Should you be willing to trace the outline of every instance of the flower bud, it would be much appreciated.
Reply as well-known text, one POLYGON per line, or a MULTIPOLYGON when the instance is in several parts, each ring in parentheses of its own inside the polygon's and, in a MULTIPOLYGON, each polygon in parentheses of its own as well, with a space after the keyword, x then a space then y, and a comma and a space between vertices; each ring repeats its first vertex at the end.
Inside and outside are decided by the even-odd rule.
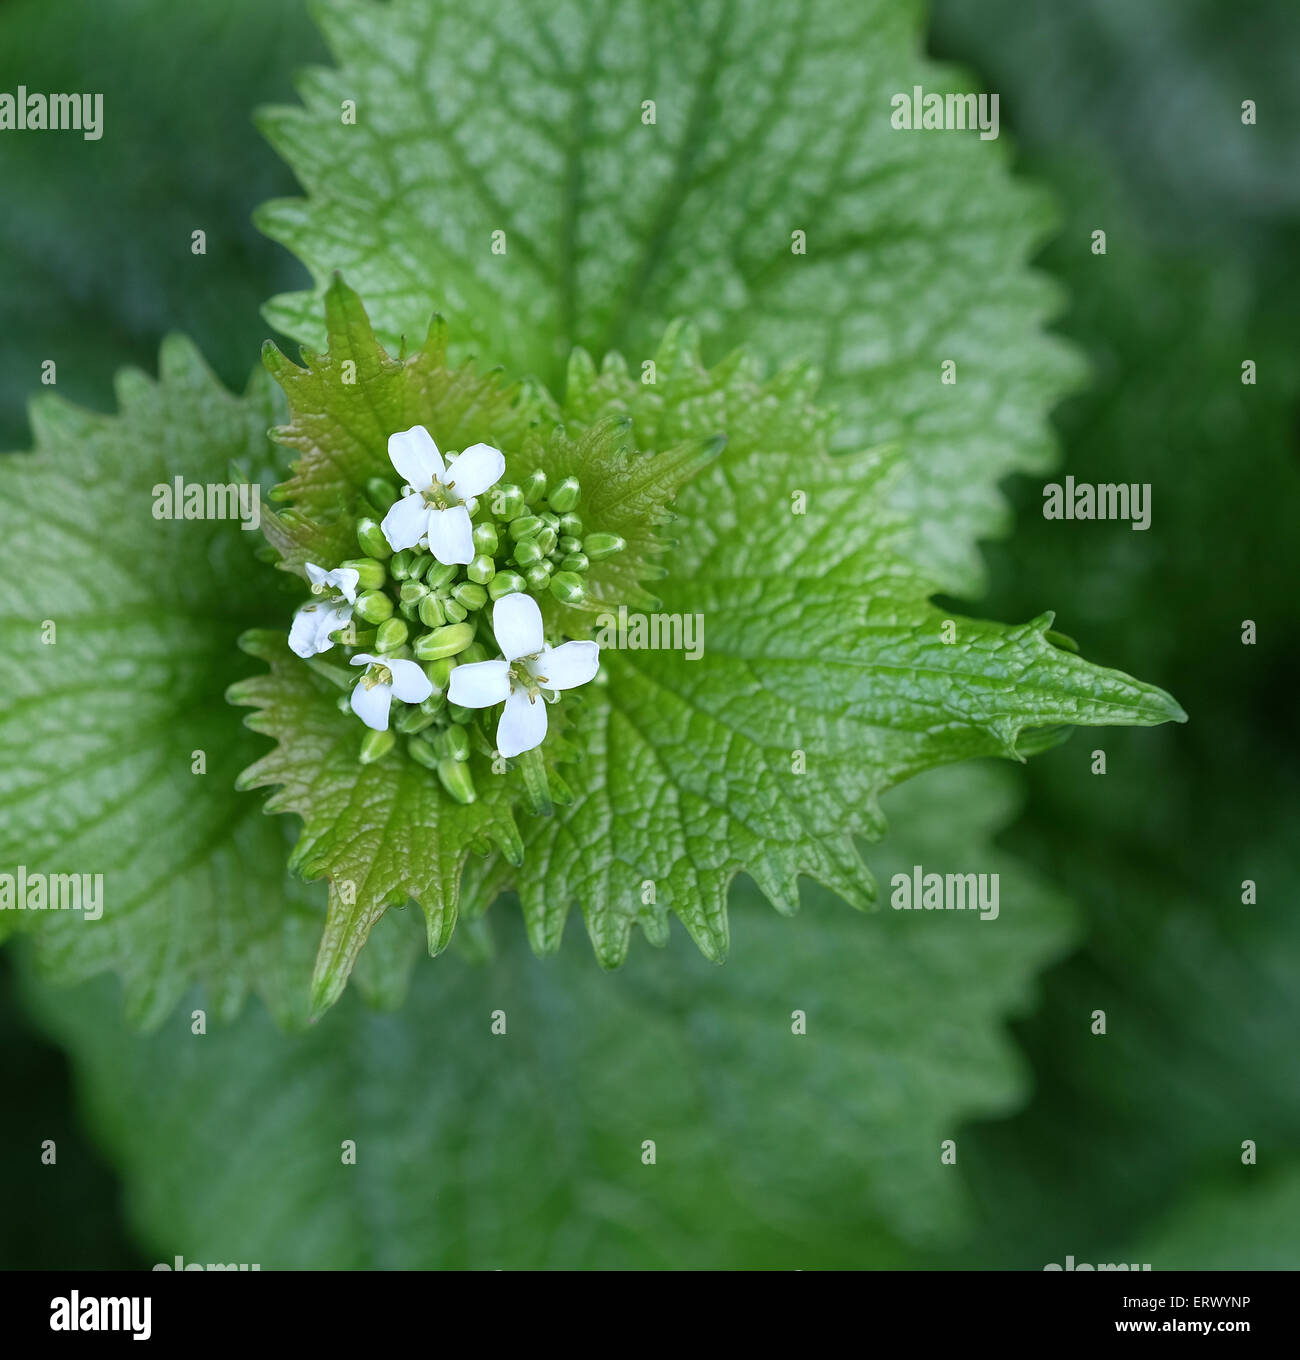
POLYGON ((397 731, 405 735, 413 735, 422 731, 433 723, 435 718, 435 714, 425 712, 422 706, 406 706, 394 721, 393 726, 397 731))
POLYGON ((445 757, 456 760, 463 761, 468 760, 470 755, 470 742, 468 734, 463 727, 452 727, 441 732, 439 744, 445 757))
POLYGON ((573 551, 564 556, 560 564, 562 572, 585 573, 589 568, 589 560, 585 554, 579 551, 573 551))
POLYGON ((476 641, 457 658, 457 664, 470 664, 484 661, 488 659, 487 648, 480 642, 476 641))
POLYGON ((417 607, 414 603, 406 602, 401 602, 398 606, 398 614, 410 623, 414 623, 418 621, 418 611, 417 607))
POLYGON ((561 535, 568 535, 581 538, 584 528, 583 520, 575 513, 567 513, 561 516, 559 527, 561 535))
POLYGON ((516 546, 513 560, 519 566, 525 568, 541 560, 545 555, 535 538, 526 538, 516 546))
POLYGON ((382 653, 391 652, 406 643, 409 633, 408 623, 403 619, 394 617, 387 620, 379 626, 376 636, 376 642, 377 650, 382 653))
POLYGON ((484 553, 475 557, 473 561, 467 566, 467 575, 471 583, 482 585, 488 585, 495 575, 495 563, 493 558, 490 554, 484 553))
POLYGON ((548 499, 551 509, 561 514, 572 511, 578 502, 580 491, 580 485, 577 479, 573 477, 567 477, 558 484, 551 492, 548 499))
POLYGON ((346 693, 340 695, 336 702, 341 713, 348 714, 352 713, 350 695, 346 693))
POLYGON ((458 573, 459 567, 453 564, 443 564, 435 558, 430 558, 424 577, 426 584, 432 589, 436 590, 450 583, 458 573))
POLYGON ((526 569, 525 576, 530 587, 534 590, 540 590, 545 588, 550 579, 552 569, 549 561, 540 561, 533 564, 526 569))
POLYGON ((499 545, 499 536, 495 523, 485 522, 474 526, 472 534, 474 547, 476 554, 483 554, 491 557, 497 552, 499 545))
POLYGON ((468 764, 457 760, 445 759, 438 761, 436 768, 439 778, 447 792, 453 799, 462 804, 469 804, 476 801, 476 792, 468 764))
POLYGON ((369 557, 344 561, 340 564, 341 568, 355 570, 358 574, 358 589, 364 591, 381 589, 387 579, 387 573, 384 563, 369 557))
POLYGON ((408 579, 412 573, 412 569, 416 561, 415 549, 407 548, 401 550, 393 555, 389 562, 389 571, 394 579, 400 581, 408 579))
POLYGON ((547 478, 545 472, 538 468, 534 468, 523 480, 521 485, 526 503, 531 506, 540 501, 545 494, 547 486, 547 478))
POLYGON ((512 521, 523 512, 525 504, 524 493, 519 486, 511 484, 500 484, 491 490, 490 503, 493 515, 500 521, 512 521))
POLYGON ((372 558, 386 560, 392 556, 392 549, 376 520, 367 517, 359 520, 357 526, 357 539, 362 551, 372 558))
POLYGON ((361 764, 369 764, 381 759, 395 746, 396 738, 391 730, 378 731, 368 730, 361 743, 359 757, 361 764))
POLYGON ((416 640, 413 646, 414 656, 421 661, 433 661, 456 655, 464 650, 474 641, 475 631, 474 626, 458 622, 438 628, 416 640))
POLYGON ((470 581, 460 583, 453 587, 452 594, 453 598, 467 609, 471 611, 481 609, 488 599, 487 592, 483 586, 470 581))
POLYGON ((394 611, 393 602, 389 596, 379 591, 373 590, 359 595, 354 606, 354 614, 370 623, 381 624, 390 618, 394 611))
POLYGON ((376 476, 367 480, 365 487, 365 493, 367 498, 377 509, 385 511, 395 503, 399 496, 398 489, 390 482, 384 478, 376 476))
POLYGON ((582 602, 586 593, 581 578, 573 571, 562 571, 555 574, 550 581, 550 589, 553 596, 563 604, 578 604, 582 602))
POLYGON ((556 530, 558 535, 559 529, 559 516, 550 510, 546 509, 538 510, 538 517, 542 519, 544 524, 556 530))
POLYGON ((536 536, 536 540, 545 555, 549 556, 556 546, 558 537, 555 529, 549 526, 544 526, 536 536))
POLYGON ((495 601, 508 594, 523 592, 526 587, 526 581, 517 573, 507 569, 496 574, 488 584, 488 592, 491 599, 495 601))
POLYGON ((428 711, 436 711, 448 686, 450 674, 457 662, 448 656, 424 664, 423 668, 428 679, 434 687, 435 693, 424 703, 437 705, 428 711))
POLYGON ((526 515, 515 519, 509 524, 509 533, 512 540, 518 542, 533 536, 543 529, 544 523, 538 515, 526 515))
POLYGON ((448 619, 455 623, 460 623, 465 620, 469 612, 467 608, 455 599, 447 599, 442 602, 444 612, 448 619))
POLYGON ((475 710, 452 703, 447 703, 447 714, 453 723, 468 724, 475 716, 475 710))
POLYGON ((559 551, 564 554, 577 553, 582 551, 582 539, 572 535, 562 535, 558 540, 557 546, 559 551))
POLYGON ((598 532, 587 536, 584 541, 584 550, 590 561, 597 561, 622 551, 626 546, 625 540, 617 534, 598 532))
POLYGON ((403 604, 418 605, 430 592, 428 587, 421 580, 409 579, 401 583, 399 591, 399 597, 403 604))
POLYGON ((422 736, 416 736, 408 744, 407 749, 410 756, 420 764, 431 770, 436 770, 439 762, 439 758, 436 749, 422 736))
POLYGON ((442 603, 435 594, 429 593, 419 602, 418 615, 420 622, 430 629, 440 627, 446 623, 446 617, 442 603))

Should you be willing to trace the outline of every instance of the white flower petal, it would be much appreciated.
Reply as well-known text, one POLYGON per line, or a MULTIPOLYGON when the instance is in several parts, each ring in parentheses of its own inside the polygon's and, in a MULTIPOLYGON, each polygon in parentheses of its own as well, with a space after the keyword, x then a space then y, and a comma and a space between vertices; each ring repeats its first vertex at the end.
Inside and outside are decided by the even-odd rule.
POLYGON ((531 670, 548 689, 567 690, 586 683, 593 679, 599 668, 599 646, 593 641, 570 641, 557 648, 546 648, 536 662, 530 664, 531 670))
POLYGON ((327 580, 330 574, 326 570, 315 564, 309 562, 305 564, 305 569, 310 582, 313 586, 321 584, 327 580))
POLYGON ((430 509, 420 494, 416 493, 398 500, 386 514, 380 526, 390 546, 395 551, 416 546, 427 530, 430 509))
POLYGON ((349 604, 354 604, 356 599, 356 588, 359 582, 359 571, 354 568, 339 568, 326 573, 325 582, 336 587, 342 591, 344 597, 349 604))
POLYGON ((506 700, 510 692, 509 666, 506 662, 497 660, 458 665, 451 672, 447 695, 449 702, 469 708, 485 708, 506 700))
POLYGON ((418 704, 429 698, 433 691, 433 685, 419 664, 413 661, 402 659, 393 659, 382 662, 391 671, 393 678, 392 689, 397 698, 407 703, 418 704))
POLYGON ((548 723, 546 705, 540 698, 530 703, 530 697, 524 690, 515 690, 510 694, 497 730, 497 748, 502 757, 511 758, 540 745, 546 735, 548 723))
POLYGON ((441 479, 444 474, 444 463, 436 444, 425 427, 416 425, 407 430, 390 435, 388 441, 388 453, 392 464, 403 480, 418 491, 428 490, 435 478, 441 479))
POLYGON ((288 645, 295 654, 304 659, 316 655, 320 649, 317 646, 319 605, 311 604, 300 608, 294 616, 289 636, 288 645))
POLYGON ((289 639, 289 646, 300 657, 307 658, 328 651, 333 645, 329 634, 349 623, 352 613, 351 606, 341 600, 319 603, 314 602, 304 606, 294 616, 289 639))
POLYGON ((350 664, 355 666, 360 665, 368 665, 378 660, 375 656, 368 654, 358 653, 351 658, 350 664))
POLYGON ((468 511, 463 505, 454 505, 444 509, 433 509, 429 515, 427 530, 430 551, 438 561, 446 565, 471 563, 474 557, 472 527, 468 511))
POLYGON ((449 483, 454 483, 453 495, 457 501, 464 501, 481 494, 500 480, 505 471, 505 460, 500 450, 486 444, 479 443, 466 448, 449 463, 446 476, 449 483))
POLYGON ((387 730, 392 696, 392 687, 385 684, 377 684, 371 687, 367 687, 363 676, 352 689, 350 702, 353 711, 369 728, 381 731, 387 730))
POLYGON ((541 651, 545 645, 541 613, 537 603, 529 594, 513 593, 502 597, 494 607, 492 622, 497 642, 506 660, 512 661, 541 651))

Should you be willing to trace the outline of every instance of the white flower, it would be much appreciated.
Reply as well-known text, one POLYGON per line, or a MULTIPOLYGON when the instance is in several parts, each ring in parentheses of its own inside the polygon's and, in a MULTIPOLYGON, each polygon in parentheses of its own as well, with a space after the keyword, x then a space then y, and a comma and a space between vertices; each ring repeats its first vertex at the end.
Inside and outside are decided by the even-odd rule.
POLYGON ((342 568, 329 571, 307 562, 305 568, 312 585, 312 594, 322 597, 300 608, 294 616, 289 638, 289 646, 299 657, 308 658, 326 651, 333 645, 329 635, 350 622, 360 574, 354 568, 342 568))
POLYGON ((599 646, 593 641, 570 641, 554 649, 545 645, 540 608, 531 596, 519 593, 503 596, 494 607, 492 623, 504 660, 457 665, 450 673, 448 701, 468 708, 484 708, 503 701, 506 705, 497 730, 497 749, 503 757, 511 758, 538 746, 546 735, 548 723, 545 704, 537 702, 540 691, 565 691, 592 680, 599 667, 599 646))
POLYGON ((357 654, 351 660, 352 666, 365 665, 369 668, 352 689, 350 702, 353 712, 370 728, 380 731, 388 730, 390 704, 394 696, 407 703, 418 704, 430 697, 434 687, 421 668, 415 661, 377 657, 366 654, 357 654))
POLYGON ((499 450, 486 444, 474 444, 453 458, 446 467, 434 440, 422 424, 389 436, 388 453, 393 466, 407 484, 403 497, 385 515, 380 527, 394 552, 415 546, 427 535, 430 552, 443 564, 469 564, 474 558, 474 548, 469 510, 464 503, 486 491, 504 476, 505 458, 499 450))

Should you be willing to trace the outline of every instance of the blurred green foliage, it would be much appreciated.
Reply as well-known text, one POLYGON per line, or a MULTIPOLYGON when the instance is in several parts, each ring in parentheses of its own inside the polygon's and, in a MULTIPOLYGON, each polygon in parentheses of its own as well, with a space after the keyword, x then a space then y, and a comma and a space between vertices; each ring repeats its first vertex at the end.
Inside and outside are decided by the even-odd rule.
MULTIPOLYGON (((1056 185, 1066 210, 1062 231, 1042 260, 1075 300, 1061 329, 1091 356, 1095 383, 1058 412, 1068 471, 1083 482, 1149 481, 1155 510, 1150 530, 1043 520, 1040 482, 1014 486, 1018 529, 1012 547, 991 547, 994 611, 1020 617, 1069 590, 1076 628, 1092 654, 1176 689, 1192 721, 1139 746, 1124 732, 1072 743, 1029 766, 1027 812, 1010 843, 1050 872, 1083 910, 1089 931, 1085 949, 1045 977, 1046 1005, 1018 1032, 1034 1062, 1038 1095, 1021 1116, 979 1131, 972 1183, 988 1209, 988 1261, 1040 1266, 1068 1251, 1098 1260, 1143 1233, 1146 1222, 1211 1187, 1211 1207, 1292 1172, 1300 1145, 1300 1098, 1295 1041, 1300 1022, 1300 928, 1294 848, 1300 805, 1294 678, 1300 651, 1294 584, 1300 578, 1297 312, 1300 306, 1297 89, 1284 57, 1300 39, 1295 6, 1088 2, 1034 8, 999 0, 979 8, 940 3, 934 46, 975 65, 988 88, 999 90, 1022 149, 1022 169, 1056 185), (1242 126, 1240 100, 1257 100, 1259 126, 1242 126), (1108 774, 1090 774, 1089 750, 1106 749, 1108 774), (1259 1167, 1240 1165, 1244 1139, 1258 1142, 1259 1167), (1107 1011, 1108 1036, 1090 1034, 1092 1010, 1107 1011), (1091 254, 1091 231, 1107 230, 1107 255, 1091 254), (1257 362, 1258 384, 1241 384, 1243 360, 1257 362), (1258 904, 1241 904, 1244 879, 1257 882, 1258 904), (1256 621, 1258 643, 1241 644, 1245 619, 1256 621)), ((1300 1228, 1277 1213, 1258 1222, 1283 1237, 1249 1259, 1300 1262, 1300 1228)), ((1171 1250, 1168 1265, 1230 1264, 1224 1244, 1212 1258, 1171 1250)))
POLYGON ((6 1092, 5 1117, 0 1122, 0 1203, 3 1207, 3 1229, 0 1233, 0 1270, 132 1268, 143 1264, 120 1216, 120 1191, 112 1173, 83 1130, 74 1101, 72 1074, 62 1053, 33 1029, 20 1010, 10 958, 0 954, 0 1088, 6 1092), (57 1160, 53 1166, 41 1165, 42 1144, 52 1139, 57 1160))
POLYGON ((128 362, 153 371, 161 335, 177 329, 192 335, 225 383, 241 391, 268 329, 258 310, 275 289, 303 284, 307 272, 253 228, 250 214, 259 201, 292 190, 294 179, 252 125, 254 107, 290 95, 295 68, 324 54, 303 0, 240 0, 180 5, 161 0, 60 0, 8 0, 0 9, 0 89, 103 93, 103 136, 91 142, 72 132, 0 135, 0 290, 5 314, 0 336, 0 449, 26 446, 25 403, 40 384, 42 360, 57 362, 57 389, 65 398, 103 410, 111 407, 111 375, 128 362), (206 232, 206 255, 191 253, 191 232, 206 232))

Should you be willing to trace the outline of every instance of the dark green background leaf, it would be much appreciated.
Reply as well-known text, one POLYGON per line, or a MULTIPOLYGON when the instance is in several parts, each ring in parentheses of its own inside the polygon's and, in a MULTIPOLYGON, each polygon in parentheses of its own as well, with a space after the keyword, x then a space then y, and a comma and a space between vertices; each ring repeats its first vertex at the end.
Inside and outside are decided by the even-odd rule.
POLYGON ((324 54, 302 0, 224 0, 219 4, 176 4, 169 0, 60 0, 8 0, 0 9, 0 85, 11 94, 21 81, 32 91, 102 93, 105 132, 92 142, 75 133, 1 133, 0 291, 5 315, 0 331, 0 449, 26 443, 25 401, 41 382, 41 362, 56 361, 59 392, 80 404, 109 409, 115 371, 129 363, 151 366, 163 333, 177 330, 192 334, 227 385, 241 386, 268 331, 257 312, 269 289, 300 286, 304 271, 254 229, 249 218, 256 203, 292 187, 292 179, 252 126, 254 105, 289 93, 293 66, 324 54), (191 232, 206 231, 206 256, 191 254, 191 232))
MULTIPOLYGON (((1022 1095, 1023 1066, 1002 1032, 1003 1017, 1028 1005, 1035 970, 1066 947, 1069 920, 1057 894, 987 843, 1012 808, 1005 770, 970 765, 903 786, 888 806, 900 824, 915 824, 920 806, 931 812, 924 837, 882 849, 882 872, 908 871, 917 859, 939 871, 1001 872, 1001 913, 995 922, 967 913, 891 912, 861 917, 814 890, 799 921, 775 916, 748 891, 736 893, 743 924, 731 965, 713 969, 680 934, 666 951, 639 951, 620 974, 606 975, 575 941, 545 963, 530 956, 504 902, 487 919, 501 953, 484 964, 449 955, 416 971, 408 1003, 390 1017, 365 1011, 350 994, 307 1035, 284 1036, 253 1008, 234 1025, 194 1037, 184 1012, 147 1040, 122 1023, 111 987, 101 984, 68 994, 29 986, 26 993, 50 1033, 72 1053, 91 1120, 129 1184, 129 1216, 157 1257, 257 1261, 268 1268, 619 1268, 879 1266, 909 1263, 904 1244, 941 1244, 963 1225, 965 1206, 959 1170, 940 1164, 940 1144, 967 1114, 1001 1111, 1022 1095), (341 1164, 341 1140, 357 1141, 357 1165, 341 1164), (657 1165, 641 1165, 642 1140, 656 1141, 657 1165), (792 1011, 806 1011, 807 1034, 792 1034, 792 1011), (490 1033, 495 1010, 506 1012, 506 1035, 490 1033)), ((420 932, 410 911, 387 914, 374 933, 420 932)))
MULTIPOLYGON (((1173 1206, 1211 1186, 1203 1215, 1222 1215, 1222 1241, 1211 1251, 1203 1230, 1176 1251, 1168 1234, 1161 1250, 1170 1265, 1222 1266, 1300 1260, 1300 1245, 1282 1233, 1241 1255, 1239 1237, 1300 1137, 1295 1055, 1300 931, 1293 846, 1300 787, 1295 768, 1297 629, 1300 379, 1294 320, 1300 301, 1300 219, 1295 202, 1296 90, 1283 57, 1300 39, 1295 7, 1267 2, 1246 15, 1211 3, 1130 5, 1084 0, 1033 11, 1009 1, 980 8, 939 5, 939 44, 977 61, 1004 98, 1027 149, 1026 167, 1059 183, 1069 196, 1065 231, 1043 260, 1077 299, 1065 329, 1093 358, 1098 384, 1059 413, 1071 471, 1080 481, 1150 481, 1155 512, 1148 532, 1043 520, 1040 483, 1019 486, 1016 553, 991 552, 998 609, 1026 613, 1069 588, 1089 650, 1174 686, 1196 721, 1137 744, 1122 732, 1107 734, 1108 775, 1094 777, 1080 742, 1030 765, 1028 812, 1011 843, 1059 878, 1086 913, 1086 949, 1046 977, 1046 1007, 1017 1032, 1034 1060, 1038 1094, 1025 1114, 982 1132, 972 1180, 986 1211, 988 1260, 1039 1267, 1072 1251, 1079 1259, 1123 1259, 1156 1214, 1193 1229, 1198 1211, 1173 1206), (1241 1141, 1258 1139, 1259 1167, 1241 1168, 1241 1141), (1258 127, 1240 124, 1240 100, 1258 101, 1258 127), (1088 1032, 1093 1008, 1108 1011, 1108 1036, 1088 1032), (1108 228, 1108 255, 1091 255, 1090 233, 1108 228), (1242 386, 1241 362, 1258 362, 1258 384, 1242 386), (1258 643, 1242 646, 1242 620, 1257 621, 1258 643), (1258 882, 1258 903, 1242 905, 1242 880, 1258 882)), ((1259 1213, 1259 1232, 1275 1233, 1278 1220, 1259 1213)))

